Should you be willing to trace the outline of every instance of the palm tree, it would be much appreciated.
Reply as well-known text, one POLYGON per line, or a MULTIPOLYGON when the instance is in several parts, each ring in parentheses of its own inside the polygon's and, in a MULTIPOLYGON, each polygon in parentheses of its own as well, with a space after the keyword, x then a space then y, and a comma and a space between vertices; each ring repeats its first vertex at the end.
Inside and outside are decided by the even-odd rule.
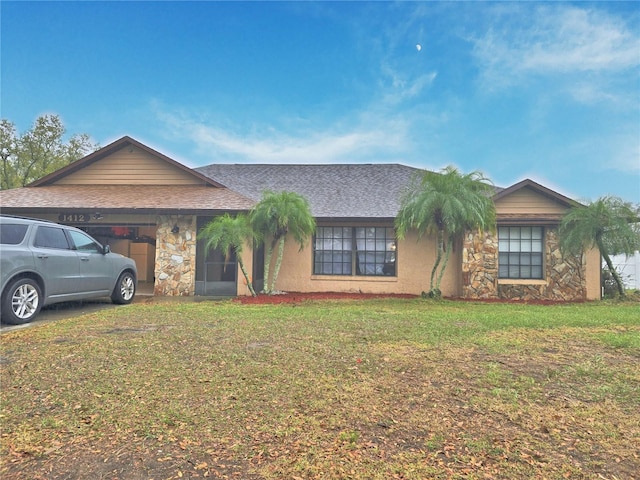
POLYGON ((285 241, 288 234, 297 242, 302 250, 308 237, 314 233, 316 224, 311 212, 310 206, 306 198, 297 193, 284 191, 279 192, 265 191, 261 200, 253 209, 250 216, 254 231, 260 234, 266 241, 267 237, 271 237, 272 241, 265 245, 264 286, 263 292, 268 294, 273 293, 283 257, 285 241), (269 284, 269 274, 273 251, 278 245, 278 252, 271 282, 269 284))
POLYGON ((426 234, 436 234, 437 256, 431 273, 429 297, 437 298, 441 296, 440 286, 450 255, 454 241, 462 236, 466 231, 475 229, 494 230, 496 218, 495 207, 491 198, 494 192, 491 181, 480 172, 476 171, 466 174, 461 173, 454 166, 448 166, 439 173, 427 171, 410 185, 401 198, 401 206, 395 222, 398 237, 402 239, 411 228, 417 230, 419 238, 426 234))
POLYGON ((616 283, 620 298, 625 296, 624 286, 622 281, 611 261, 610 255, 624 254, 628 256, 633 255, 635 251, 640 250, 640 208, 615 196, 605 196, 585 205, 578 205, 572 208, 563 218, 559 228, 560 245, 563 250, 572 253, 580 253, 586 248, 592 248, 597 247, 616 283))
POLYGON ((239 214, 235 218, 226 213, 222 216, 216 217, 203 228, 197 236, 205 241, 205 247, 206 251, 213 249, 220 249, 225 255, 225 269, 232 252, 235 253, 237 260, 251 294, 257 296, 251 281, 246 270, 242 257, 243 247, 246 242, 252 242, 256 238, 246 215, 239 214))

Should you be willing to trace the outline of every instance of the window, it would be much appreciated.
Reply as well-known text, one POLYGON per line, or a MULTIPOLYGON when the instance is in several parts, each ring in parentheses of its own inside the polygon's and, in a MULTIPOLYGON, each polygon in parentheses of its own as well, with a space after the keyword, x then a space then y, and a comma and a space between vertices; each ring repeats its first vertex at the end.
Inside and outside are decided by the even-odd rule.
POLYGON ((498 227, 499 253, 499 278, 518 279, 543 279, 543 227, 498 227))
POLYGON ((70 230, 69 233, 74 243, 77 250, 82 252, 97 253, 102 253, 102 248, 90 237, 80 232, 70 230))
POLYGON ((379 276, 396 276, 396 241, 394 229, 385 227, 327 227, 317 227, 314 243, 314 274, 327 275, 356 275, 379 276))
POLYGON ((314 254, 314 274, 320 274, 347 275, 352 275, 353 228, 348 227, 318 227, 316 232, 314 254))
POLYGON ((11 245, 16 245, 20 244, 23 240, 27 231, 28 225, 24 224, 4 224, 0 224, 0 244, 11 245))
POLYGON ((35 238, 34 245, 38 247, 60 249, 70 249, 69 244, 66 236, 62 228, 39 226, 35 238))

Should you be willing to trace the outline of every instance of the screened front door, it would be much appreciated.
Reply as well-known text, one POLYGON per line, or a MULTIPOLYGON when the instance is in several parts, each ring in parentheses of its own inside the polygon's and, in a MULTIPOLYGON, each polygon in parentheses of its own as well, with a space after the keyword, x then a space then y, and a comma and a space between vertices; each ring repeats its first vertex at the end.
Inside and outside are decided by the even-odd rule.
MULTIPOLYGON (((205 246, 205 241, 198 238, 196 250, 196 295, 211 296, 233 296, 237 295, 237 278, 238 270, 236 257, 233 253, 226 259, 224 253, 217 249, 206 251, 205 246)), ((199 232, 214 217, 199 217, 197 227, 199 232)))

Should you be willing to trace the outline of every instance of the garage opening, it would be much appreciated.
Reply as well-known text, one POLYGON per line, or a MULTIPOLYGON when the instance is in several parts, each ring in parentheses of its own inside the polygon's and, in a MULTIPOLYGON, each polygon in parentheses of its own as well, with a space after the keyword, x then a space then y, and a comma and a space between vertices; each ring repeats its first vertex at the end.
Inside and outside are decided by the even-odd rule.
POLYGON ((90 226, 80 225, 79 227, 104 245, 109 245, 111 251, 132 258, 136 263, 138 274, 138 294, 153 294, 154 286, 154 281, 156 238, 157 227, 153 225, 94 225, 90 226))

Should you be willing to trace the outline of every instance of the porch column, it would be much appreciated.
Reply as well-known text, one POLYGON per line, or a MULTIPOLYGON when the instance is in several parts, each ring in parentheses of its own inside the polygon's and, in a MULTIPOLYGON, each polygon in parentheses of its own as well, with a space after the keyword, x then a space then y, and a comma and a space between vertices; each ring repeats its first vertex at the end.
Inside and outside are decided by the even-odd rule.
POLYGON ((196 217, 192 215, 162 215, 158 217, 157 226, 155 276, 154 295, 161 296, 190 296, 195 294, 196 241, 197 228, 196 223, 196 217))

